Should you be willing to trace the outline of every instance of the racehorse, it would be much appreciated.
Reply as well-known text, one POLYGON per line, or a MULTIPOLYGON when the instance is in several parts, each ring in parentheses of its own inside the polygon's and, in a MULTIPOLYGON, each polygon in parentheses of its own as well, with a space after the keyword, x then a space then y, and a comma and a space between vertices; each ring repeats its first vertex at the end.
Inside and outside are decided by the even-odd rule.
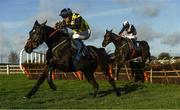
MULTIPOLYGON (((112 42, 115 46, 115 57, 114 62, 116 62, 112 65, 116 64, 118 69, 117 70, 115 74, 116 74, 116 78, 118 78, 119 72, 121 68, 121 67, 126 61, 130 61, 131 66, 132 70, 133 73, 135 71, 138 72, 136 68, 139 66, 138 70, 139 69, 141 69, 145 67, 145 62, 147 61, 151 61, 150 56, 150 48, 147 42, 145 41, 137 41, 139 44, 139 48, 140 48, 138 52, 136 50, 136 52, 132 49, 133 47, 133 42, 131 40, 118 35, 112 32, 112 30, 108 31, 107 29, 106 32, 104 36, 104 39, 102 43, 102 46, 105 47, 110 43, 112 42), (142 62, 138 63, 131 61, 133 58, 137 58, 135 57, 140 57, 142 58, 142 62)), ((140 72, 141 73, 143 74, 144 73, 140 72)), ((143 77, 142 78, 143 80, 143 77)))
POLYGON ((29 33, 29 38, 26 43, 24 48, 27 53, 30 53, 36 48, 44 42, 45 42, 48 48, 47 54, 46 57, 47 62, 44 70, 43 73, 38 80, 31 90, 25 95, 25 98, 31 98, 37 91, 40 86, 44 81, 47 77, 48 83, 51 89, 56 90, 56 86, 53 82, 51 77, 53 69, 58 69, 65 72, 71 72, 79 70, 84 74, 89 83, 93 86, 94 90, 93 96, 96 97, 98 90, 99 86, 95 79, 93 74, 95 71, 97 67, 97 65, 100 65, 102 70, 105 72, 102 72, 106 75, 109 82, 113 87, 118 97, 120 95, 120 93, 116 87, 114 79, 111 76, 109 72, 109 64, 108 66, 109 61, 109 57, 104 48, 97 48, 93 46, 86 46, 89 52, 89 56, 88 57, 84 56, 81 56, 81 57, 78 64, 77 63, 76 69, 72 68, 73 64, 73 54, 75 53, 75 49, 72 44, 73 40, 72 39, 67 32, 64 31, 64 29, 55 30, 55 29, 51 27, 46 25, 47 21, 41 24, 36 20, 32 29, 29 33))

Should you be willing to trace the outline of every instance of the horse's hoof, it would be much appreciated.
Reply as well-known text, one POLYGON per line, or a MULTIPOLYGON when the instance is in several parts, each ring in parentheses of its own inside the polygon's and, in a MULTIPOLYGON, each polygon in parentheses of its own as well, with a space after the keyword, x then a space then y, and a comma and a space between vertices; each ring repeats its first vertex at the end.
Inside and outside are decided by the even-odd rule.
POLYGON ((31 99, 31 96, 27 95, 26 95, 22 98, 25 99, 31 99))
POLYGON ((121 93, 119 92, 116 93, 117 96, 121 96, 121 93))
POLYGON ((51 85, 51 87, 50 88, 55 91, 57 90, 57 87, 55 85, 51 85))
POLYGON ((94 92, 93 96, 94 98, 97 97, 98 91, 98 87, 94 92))
POLYGON ((114 79, 116 82, 117 78, 117 77, 115 77, 114 79))
POLYGON ((97 94, 95 94, 94 93, 93 98, 96 98, 97 96, 97 94))

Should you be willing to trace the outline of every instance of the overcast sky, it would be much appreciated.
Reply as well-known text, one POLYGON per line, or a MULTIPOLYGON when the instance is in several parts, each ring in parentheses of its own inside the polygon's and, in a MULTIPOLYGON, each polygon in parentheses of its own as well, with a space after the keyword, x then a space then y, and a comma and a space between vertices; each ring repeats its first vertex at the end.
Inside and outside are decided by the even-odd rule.
MULTIPOLYGON (((62 19, 58 16, 61 9, 68 7, 74 11, 79 13, 86 19, 90 26, 92 31, 92 35, 90 39, 84 42, 86 44, 93 45, 97 47, 101 47, 102 40, 106 29, 113 29, 114 32, 117 33, 121 30, 123 21, 127 20, 136 27, 138 40, 145 40, 149 43, 151 50, 151 54, 156 56, 163 52, 169 52, 173 56, 180 56, 180 9, 178 8, 180 5, 180 0, 0 0, 0 55, 6 56, 11 51, 16 51, 19 53, 24 46, 28 37, 28 33, 31 29, 36 19, 41 23, 46 20, 48 21, 47 25, 53 26, 57 21, 62 19)), ((112 44, 105 48, 108 51, 114 51, 114 47, 112 44)), ((38 50, 48 50, 45 48, 41 48, 38 50)))

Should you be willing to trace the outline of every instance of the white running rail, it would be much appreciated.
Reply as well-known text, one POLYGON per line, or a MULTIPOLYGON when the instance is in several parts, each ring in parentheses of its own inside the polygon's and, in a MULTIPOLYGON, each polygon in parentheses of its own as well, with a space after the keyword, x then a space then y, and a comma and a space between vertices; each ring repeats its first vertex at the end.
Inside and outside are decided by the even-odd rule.
POLYGON ((20 70, 19 65, 15 65, 7 64, 5 65, 0 65, 0 75, 5 74, 9 75, 12 74, 20 74, 24 73, 20 70))
POLYGON ((22 66, 23 63, 45 63, 45 55, 47 54, 40 52, 34 51, 30 54, 26 53, 24 49, 23 48, 20 52, 20 57, 19 64, 20 68, 24 73, 24 70, 22 66))

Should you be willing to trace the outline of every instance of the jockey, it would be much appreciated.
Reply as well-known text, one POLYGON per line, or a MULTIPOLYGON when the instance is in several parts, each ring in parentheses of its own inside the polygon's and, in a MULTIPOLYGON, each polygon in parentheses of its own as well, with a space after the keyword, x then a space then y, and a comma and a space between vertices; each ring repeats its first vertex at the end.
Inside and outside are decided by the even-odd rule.
POLYGON ((126 38, 130 39, 134 44, 136 49, 137 45, 136 42, 137 38, 136 34, 137 36, 137 34, 136 30, 134 26, 134 25, 128 23, 130 22, 126 21, 123 23, 123 26, 120 32, 119 31, 119 35, 125 38, 126 38))
MULTIPOLYGON (((80 58, 80 56, 81 48, 83 47, 83 43, 82 40, 87 40, 90 36, 91 31, 90 30, 88 23, 84 20, 80 14, 76 13, 72 13, 71 9, 69 8, 65 8, 63 9, 62 9, 59 15, 60 16, 64 19, 63 20, 61 24, 62 26, 62 23, 64 27, 70 28, 73 32, 72 37, 74 40, 74 42, 76 46, 77 51, 74 58, 74 66, 76 66, 80 58)), ((55 24, 58 25, 58 23, 55 24)))

